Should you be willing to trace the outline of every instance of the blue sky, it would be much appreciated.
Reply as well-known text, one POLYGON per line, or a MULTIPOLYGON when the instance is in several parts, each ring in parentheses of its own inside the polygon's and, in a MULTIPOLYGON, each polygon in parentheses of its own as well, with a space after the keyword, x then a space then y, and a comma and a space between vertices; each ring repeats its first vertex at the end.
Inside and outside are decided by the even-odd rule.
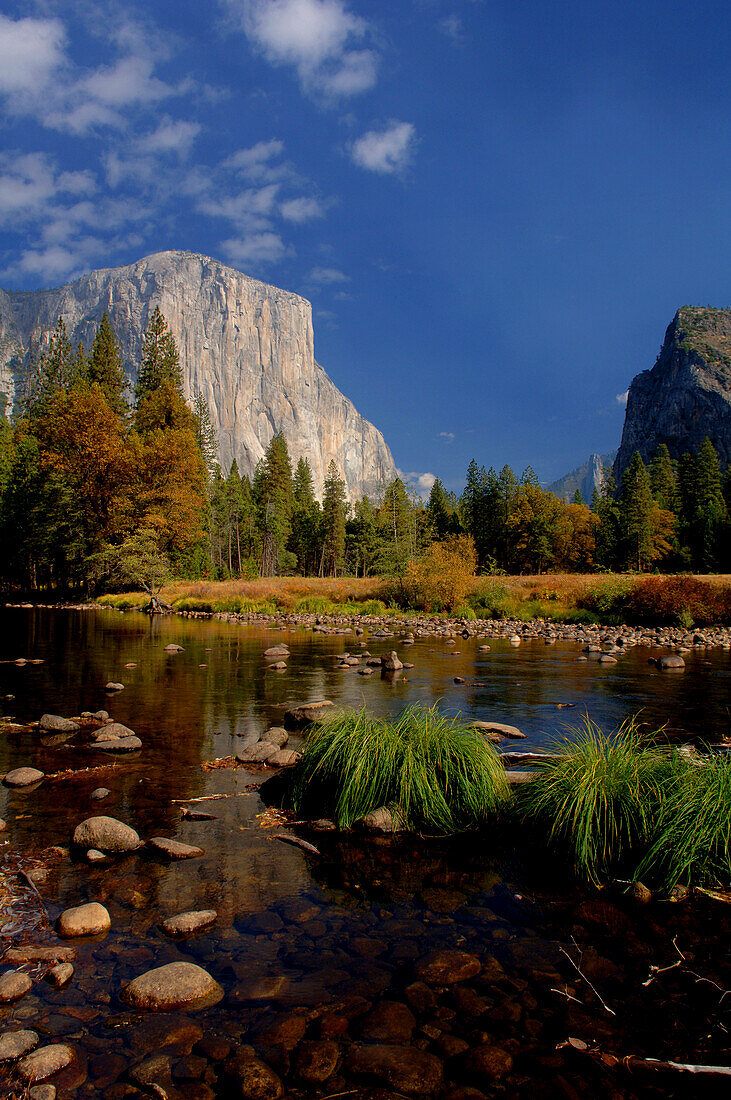
POLYGON ((530 462, 544 482, 619 442, 623 417, 622 396, 634 374, 652 365, 666 326, 681 303, 729 305, 731 92, 728 77, 731 25, 727 3, 695 1, 397 0, 149 0, 145 2, 0 2, 0 286, 27 289, 58 284, 92 267, 120 265, 165 248, 200 251, 313 301, 316 356, 339 386, 384 433, 400 469, 424 489, 435 474, 459 490, 469 460, 521 469, 530 462))

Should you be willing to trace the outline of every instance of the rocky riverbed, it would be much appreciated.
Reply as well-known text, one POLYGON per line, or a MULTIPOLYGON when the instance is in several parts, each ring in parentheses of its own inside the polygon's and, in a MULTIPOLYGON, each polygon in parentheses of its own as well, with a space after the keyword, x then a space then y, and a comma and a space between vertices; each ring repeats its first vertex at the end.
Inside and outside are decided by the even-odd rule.
POLYGON ((461 710, 498 736, 505 754, 541 746, 536 730, 586 703, 592 714, 639 705, 701 731, 727 699, 728 658, 710 635, 646 646, 617 630, 554 641, 524 633, 462 635, 460 622, 444 634, 422 634, 415 620, 369 626, 312 622, 317 629, 170 618, 157 625, 139 615, 15 610, 0 625, 0 688, 8 720, 0 734, 0 772, 36 771, 1 788, 0 938, 0 1075, 7 1095, 53 1097, 321 1098, 348 1095, 382 1100, 413 1095, 440 1098, 713 1095, 714 1081, 648 1060, 727 1066, 731 976, 727 950, 730 905, 707 893, 660 901, 622 888, 584 893, 516 850, 509 832, 439 840, 363 830, 344 836, 323 823, 298 825, 264 803, 260 784, 290 765, 274 756, 302 751, 311 712, 356 701, 393 714, 413 697, 461 710), (647 662, 686 648, 681 675, 647 662), (636 1057, 631 1074, 620 1059, 636 1057), (528 734, 517 742, 505 729, 528 734))

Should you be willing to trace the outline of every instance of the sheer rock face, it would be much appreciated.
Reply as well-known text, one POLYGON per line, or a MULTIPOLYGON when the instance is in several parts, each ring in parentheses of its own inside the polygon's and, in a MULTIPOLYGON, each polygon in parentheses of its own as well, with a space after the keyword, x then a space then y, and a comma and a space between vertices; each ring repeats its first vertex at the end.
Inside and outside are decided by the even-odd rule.
POLYGON ((219 442, 219 460, 225 473, 235 457, 242 472, 251 476, 273 435, 280 431, 286 436, 294 466, 301 455, 310 460, 317 494, 321 495, 329 461, 334 459, 345 479, 350 499, 373 493, 396 475, 392 456, 379 430, 362 418, 314 359, 311 305, 304 298, 260 282, 218 262, 196 254, 176 251, 155 254, 127 267, 96 270, 66 286, 51 290, 0 294, 0 396, 5 393, 10 404, 19 396, 29 355, 63 316, 72 345, 82 341, 89 347, 105 309, 120 340, 130 379, 134 381, 140 357, 142 335, 156 305, 167 319, 180 351, 186 394, 192 400, 198 392, 206 399, 219 442))
POLYGON ((676 458, 688 451, 696 451, 706 436, 711 439, 723 467, 731 463, 731 310, 694 307, 681 307, 665 333, 665 339, 655 366, 635 377, 629 389, 623 436, 614 467, 614 475, 619 482, 636 449, 647 464, 661 443, 666 444, 672 457, 676 458))

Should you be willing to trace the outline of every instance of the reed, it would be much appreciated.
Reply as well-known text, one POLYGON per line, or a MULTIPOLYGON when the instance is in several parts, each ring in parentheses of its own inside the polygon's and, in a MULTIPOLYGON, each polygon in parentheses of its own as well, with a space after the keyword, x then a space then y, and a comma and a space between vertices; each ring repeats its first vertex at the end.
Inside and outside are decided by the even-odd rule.
POLYGON ((508 785, 504 769, 492 745, 458 721, 441 716, 434 707, 412 706, 394 721, 375 718, 363 710, 344 714, 314 730, 295 772, 291 794, 291 808, 298 814, 332 817, 340 827, 346 828, 375 808, 385 805, 396 808, 407 830, 446 834, 476 827, 487 822, 508 799, 508 785))

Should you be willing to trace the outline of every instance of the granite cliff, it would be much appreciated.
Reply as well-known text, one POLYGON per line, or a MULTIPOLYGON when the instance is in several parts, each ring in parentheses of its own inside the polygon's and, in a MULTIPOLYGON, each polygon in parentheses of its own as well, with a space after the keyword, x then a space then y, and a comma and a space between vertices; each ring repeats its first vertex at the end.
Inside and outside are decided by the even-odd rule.
POLYGON ((731 310, 687 306, 679 309, 666 332, 663 344, 654 367, 637 375, 630 384, 622 439, 613 469, 617 484, 636 450, 647 464, 661 443, 666 443, 672 457, 676 458, 687 451, 695 451, 707 435, 713 442, 723 467, 731 463, 731 310))
POLYGON ((274 433, 284 432, 294 464, 301 455, 309 458, 317 494, 321 495, 329 461, 333 458, 343 474, 351 500, 376 491, 397 475, 391 454, 380 432, 359 414, 315 360, 311 305, 304 298, 258 281, 212 259, 188 252, 174 251, 155 254, 129 266, 93 271, 68 285, 50 290, 0 293, 0 392, 11 406, 30 353, 63 316, 71 342, 89 345, 105 310, 118 335, 131 381, 136 375, 142 336, 153 308, 158 305, 167 320, 180 350, 186 396, 191 399, 200 392, 207 402, 219 442, 219 461, 226 472, 235 457, 242 473, 252 475, 274 433))
POLYGON ((602 456, 594 452, 586 462, 555 481, 548 486, 548 490, 560 498, 568 502, 572 501, 578 488, 581 493, 584 503, 590 507, 595 491, 601 492, 604 480, 605 473, 610 471, 616 455, 616 450, 602 456))

